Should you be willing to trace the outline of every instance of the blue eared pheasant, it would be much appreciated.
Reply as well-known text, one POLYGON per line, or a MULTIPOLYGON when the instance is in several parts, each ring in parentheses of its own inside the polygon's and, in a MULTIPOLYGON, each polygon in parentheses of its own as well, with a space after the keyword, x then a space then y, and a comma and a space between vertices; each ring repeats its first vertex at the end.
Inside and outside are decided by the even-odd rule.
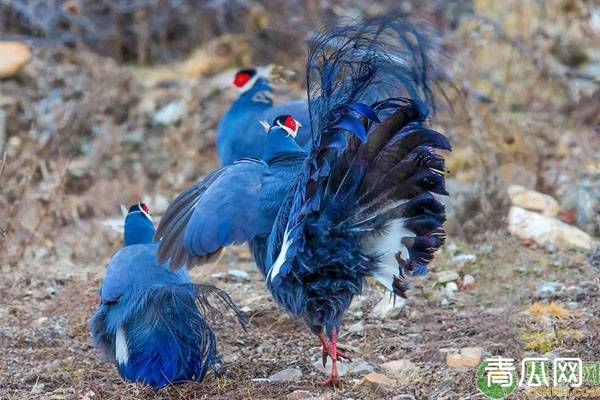
POLYGON ((439 150, 450 150, 450 144, 443 135, 427 127, 430 63, 427 56, 428 42, 408 23, 394 19, 372 19, 326 31, 314 37, 309 53, 307 80, 312 130, 312 144, 308 154, 294 140, 299 128, 293 117, 286 115, 276 118, 269 131, 262 159, 243 159, 216 171, 178 196, 165 213, 156 234, 163 239, 159 251, 159 259, 172 258, 172 267, 199 265, 218 254, 224 246, 249 241, 252 252, 274 298, 293 317, 302 318, 323 344, 323 364, 330 356, 333 370, 324 384, 338 384, 336 361, 347 356, 337 349, 336 343, 343 316, 355 295, 360 294, 366 277, 373 276, 395 295, 404 297, 408 288, 407 277, 426 273, 428 264, 444 240, 444 208, 436 196, 445 195, 444 162, 439 150))
MULTIPOLYGON (((239 70, 235 75, 233 83, 240 93, 239 97, 232 104, 220 121, 217 132, 216 144, 218 157, 221 165, 228 165, 239 159, 246 157, 261 158, 266 141, 265 131, 261 125, 261 121, 272 121, 276 116, 284 114, 293 114, 300 124, 309 127, 308 109, 306 100, 291 101, 282 104, 274 105, 272 89, 268 79, 270 68, 264 69, 247 68, 239 70)), ((306 146, 310 140, 310 130, 306 128, 296 139, 302 146, 306 146)))
POLYGON ((166 264, 160 265, 157 259, 158 243, 151 242, 155 231, 147 206, 142 202, 131 206, 125 220, 124 235, 124 247, 113 256, 109 264, 100 291, 100 303, 89 324, 94 345, 100 349, 108 359, 114 362, 123 378, 148 384, 157 389, 174 382, 185 381, 200 381, 211 368, 216 372, 220 364, 220 357, 217 350, 217 342, 207 319, 216 318, 222 311, 233 310, 243 324, 240 313, 227 294, 212 286, 193 284, 186 270, 170 271, 166 264))

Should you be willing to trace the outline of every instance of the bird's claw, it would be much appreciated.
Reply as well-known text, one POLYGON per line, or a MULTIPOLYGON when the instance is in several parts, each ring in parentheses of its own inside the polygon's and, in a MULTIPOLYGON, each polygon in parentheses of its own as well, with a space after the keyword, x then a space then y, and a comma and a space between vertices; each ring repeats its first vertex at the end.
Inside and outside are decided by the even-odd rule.
POLYGON ((332 374, 325 380, 319 383, 324 386, 339 387, 341 383, 338 376, 336 374, 335 376, 332 374))

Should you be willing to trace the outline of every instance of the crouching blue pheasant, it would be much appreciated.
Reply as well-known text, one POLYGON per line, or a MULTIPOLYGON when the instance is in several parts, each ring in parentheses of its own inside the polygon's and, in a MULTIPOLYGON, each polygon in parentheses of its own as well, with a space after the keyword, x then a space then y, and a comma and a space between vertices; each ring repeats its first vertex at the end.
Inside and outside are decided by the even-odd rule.
POLYGON ((216 373, 220 367, 220 358, 217 348, 217 341, 209 323, 216 315, 229 310, 233 311, 243 325, 244 321, 242 315, 226 293, 212 286, 193 284, 186 270, 170 271, 167 264, 159 265, 157 258, 158 243, 151 242, 155 231, 147 206, 143 203, 131 206, 125 220, 124 235, 124 247, 112 256, 100 290, 100 303, 89 324, 94 345, 102 351, 109 360, 113 361, 124 379, 145 383, 157 389, 169 384, 182 381, 201 381, 211 368, 216 373))
POLYGON ((311 45, 307 67, 308 101, 312 123, 312 144, 308 153, 294 140, 300 128, 293 115, 283 115, 274 119, 269 129, 261 159, 243 159, 213 172, 176 198, 161 220, 156 235, 162 238, 158 260, 171 259, 172 268, 201 264, 217 255, 223 247, 248 241, 255 260, 274 298, 293 317, 303 319, 322 344, 324 365, 328 356, 332 361, 332 372, 324 384, 339 384, 336 361, 347 356, 337 349, 337 339, 344 315, 354 296, 360 294, 367 277, 373 276, 395 295, 405 297, 409 286, 407 277, 426 273, 428 264, 444 240, 445 211, 437 196, 446 195, 444 159, 441 152, 452 149, 445 136, 427 127, 428 105, 431 96, 428 81, 429 65, 427 42, 412 25, 399 20, 378 18, 339 27, 317 35, 311 45))

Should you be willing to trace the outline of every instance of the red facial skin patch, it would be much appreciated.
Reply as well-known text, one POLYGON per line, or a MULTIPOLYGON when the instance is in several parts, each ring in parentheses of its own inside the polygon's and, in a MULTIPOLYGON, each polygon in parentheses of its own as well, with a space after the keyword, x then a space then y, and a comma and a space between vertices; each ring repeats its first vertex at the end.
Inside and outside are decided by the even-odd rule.
POLYGON ((148 207, 145 203, 141 203, 141 207, 145 213, 150 214, 150 211, 148 207))
POLYGON ((287 116, 284 122, 284 125, 289 128, 293 131, 295 132, 297 130, 297 126, 296 122, 294 118, 290 116, 287 116))
POLYGON ((235 75, 234 82, 233 82, 236 87, 240 88, 250 81, 252 77, 249 73, 245 72, 240 72, 235 75))

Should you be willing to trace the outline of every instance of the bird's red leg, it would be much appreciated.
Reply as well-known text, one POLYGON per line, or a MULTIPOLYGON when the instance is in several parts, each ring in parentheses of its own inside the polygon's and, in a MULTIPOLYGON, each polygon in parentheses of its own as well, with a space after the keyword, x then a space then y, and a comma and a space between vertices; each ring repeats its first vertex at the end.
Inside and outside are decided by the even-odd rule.
POLYGON ((350 360, 350 358, 341 352, 337 348, 337 335, 335 327, 332 332, 332 337, 330 342, 328 343, 323 333, 318 335, 321 342, 323 346, 323 364, 325 367, 327 355, 331 356, 332 362, 332 370, 330 376, 326 380, 322 382, 323 385, 327 385, 336 386, 339 384, 339 376, 337 370, 337 361, 343 358, 350 360))
MULTIPOLYGON (((317 335, 322 345, 322 358, 323 366, 326 367, 327 357, 332 355, 329 350, 330 346, 324 333, 322 332, 317 335)), ((344 352, 336 348, 336 360, 339 361, 342 359, 344 359, 348 361, 352 361, 351 357, 344 352)))

